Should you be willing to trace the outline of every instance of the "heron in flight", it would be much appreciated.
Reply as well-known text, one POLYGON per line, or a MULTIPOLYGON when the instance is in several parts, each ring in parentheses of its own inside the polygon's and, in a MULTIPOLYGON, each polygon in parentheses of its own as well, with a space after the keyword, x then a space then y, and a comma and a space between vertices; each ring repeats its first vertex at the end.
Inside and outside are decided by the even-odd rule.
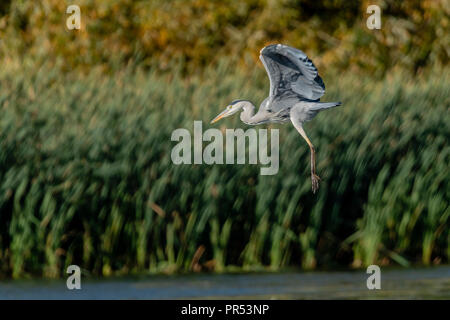
POLYGON ((290 121, 309 146, 311 155, 311 177, 313 194, 318 190, 320 177, 316 174, 315 161, 315 148, 307 136, 303 128, 303 123, 312 120, 320 111, 341 105, 341 102, 320 102, 320 98, 325 94, 325 86, 315 66, 305 53, 300 50, 281 44, 265 46, 260 52, 260 58, 270 79, 270 89, 269 96, 263 100, 257 113, 255 115, 255 106, 249 100, 235 100, 222 112, 210 122, 213 123, 222 118, 230 116, 242 110, 239 118, 248 125, 256 125, 273 122, 278 123, 290 121))

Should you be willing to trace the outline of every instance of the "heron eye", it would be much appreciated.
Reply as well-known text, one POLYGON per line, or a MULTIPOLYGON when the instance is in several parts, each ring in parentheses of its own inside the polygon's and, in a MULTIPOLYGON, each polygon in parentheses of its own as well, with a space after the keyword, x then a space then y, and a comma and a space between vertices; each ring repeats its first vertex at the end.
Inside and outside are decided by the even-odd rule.
POLYGON ((231 104, 229 107, 228 105, 228 109, 231 109, 232 108, 231 104))

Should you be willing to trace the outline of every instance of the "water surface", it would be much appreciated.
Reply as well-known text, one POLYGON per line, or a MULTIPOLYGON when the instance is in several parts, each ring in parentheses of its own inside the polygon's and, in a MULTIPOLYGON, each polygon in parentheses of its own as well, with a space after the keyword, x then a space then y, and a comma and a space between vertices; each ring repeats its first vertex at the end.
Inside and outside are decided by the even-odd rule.
POLYGON ((381 290, 368 290, 366 284, 369 275, 363 270, 339 272, 298 272, 276 273, 228 274, 217 275, 211 274, 172 276, 151 276, 132 278, 111 278, 100 280, 82 278, 82 290, 68 290, 65 281, 4 281, 0 283, 0 299, 184 299, 291 299, 450 299, 450 266, 439 266, 439 267, 415 269, 381 269, 381 290))

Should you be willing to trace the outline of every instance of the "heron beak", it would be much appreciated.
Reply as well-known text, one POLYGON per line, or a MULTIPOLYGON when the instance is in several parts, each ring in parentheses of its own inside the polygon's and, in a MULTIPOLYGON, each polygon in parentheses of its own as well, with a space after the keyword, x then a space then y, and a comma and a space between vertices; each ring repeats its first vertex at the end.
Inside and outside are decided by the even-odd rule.
POLYGON ((212 124, 216 122, 224 117, 226 117, 228 114, 230 110, 229 110, 227 106, 227 109, 226 109, 213 119, 210 123, 212 124))

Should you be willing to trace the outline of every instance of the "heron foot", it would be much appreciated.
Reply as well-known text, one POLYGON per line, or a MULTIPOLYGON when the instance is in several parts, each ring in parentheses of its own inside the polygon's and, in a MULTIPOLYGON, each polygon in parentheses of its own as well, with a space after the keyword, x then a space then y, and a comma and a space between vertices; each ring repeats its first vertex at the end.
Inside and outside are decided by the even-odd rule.
POLYGON ((316 193, 319 188, 319 184, 320 178, 319 176, 315 174, 311 174, 312 190, 314 194, 316 193))

